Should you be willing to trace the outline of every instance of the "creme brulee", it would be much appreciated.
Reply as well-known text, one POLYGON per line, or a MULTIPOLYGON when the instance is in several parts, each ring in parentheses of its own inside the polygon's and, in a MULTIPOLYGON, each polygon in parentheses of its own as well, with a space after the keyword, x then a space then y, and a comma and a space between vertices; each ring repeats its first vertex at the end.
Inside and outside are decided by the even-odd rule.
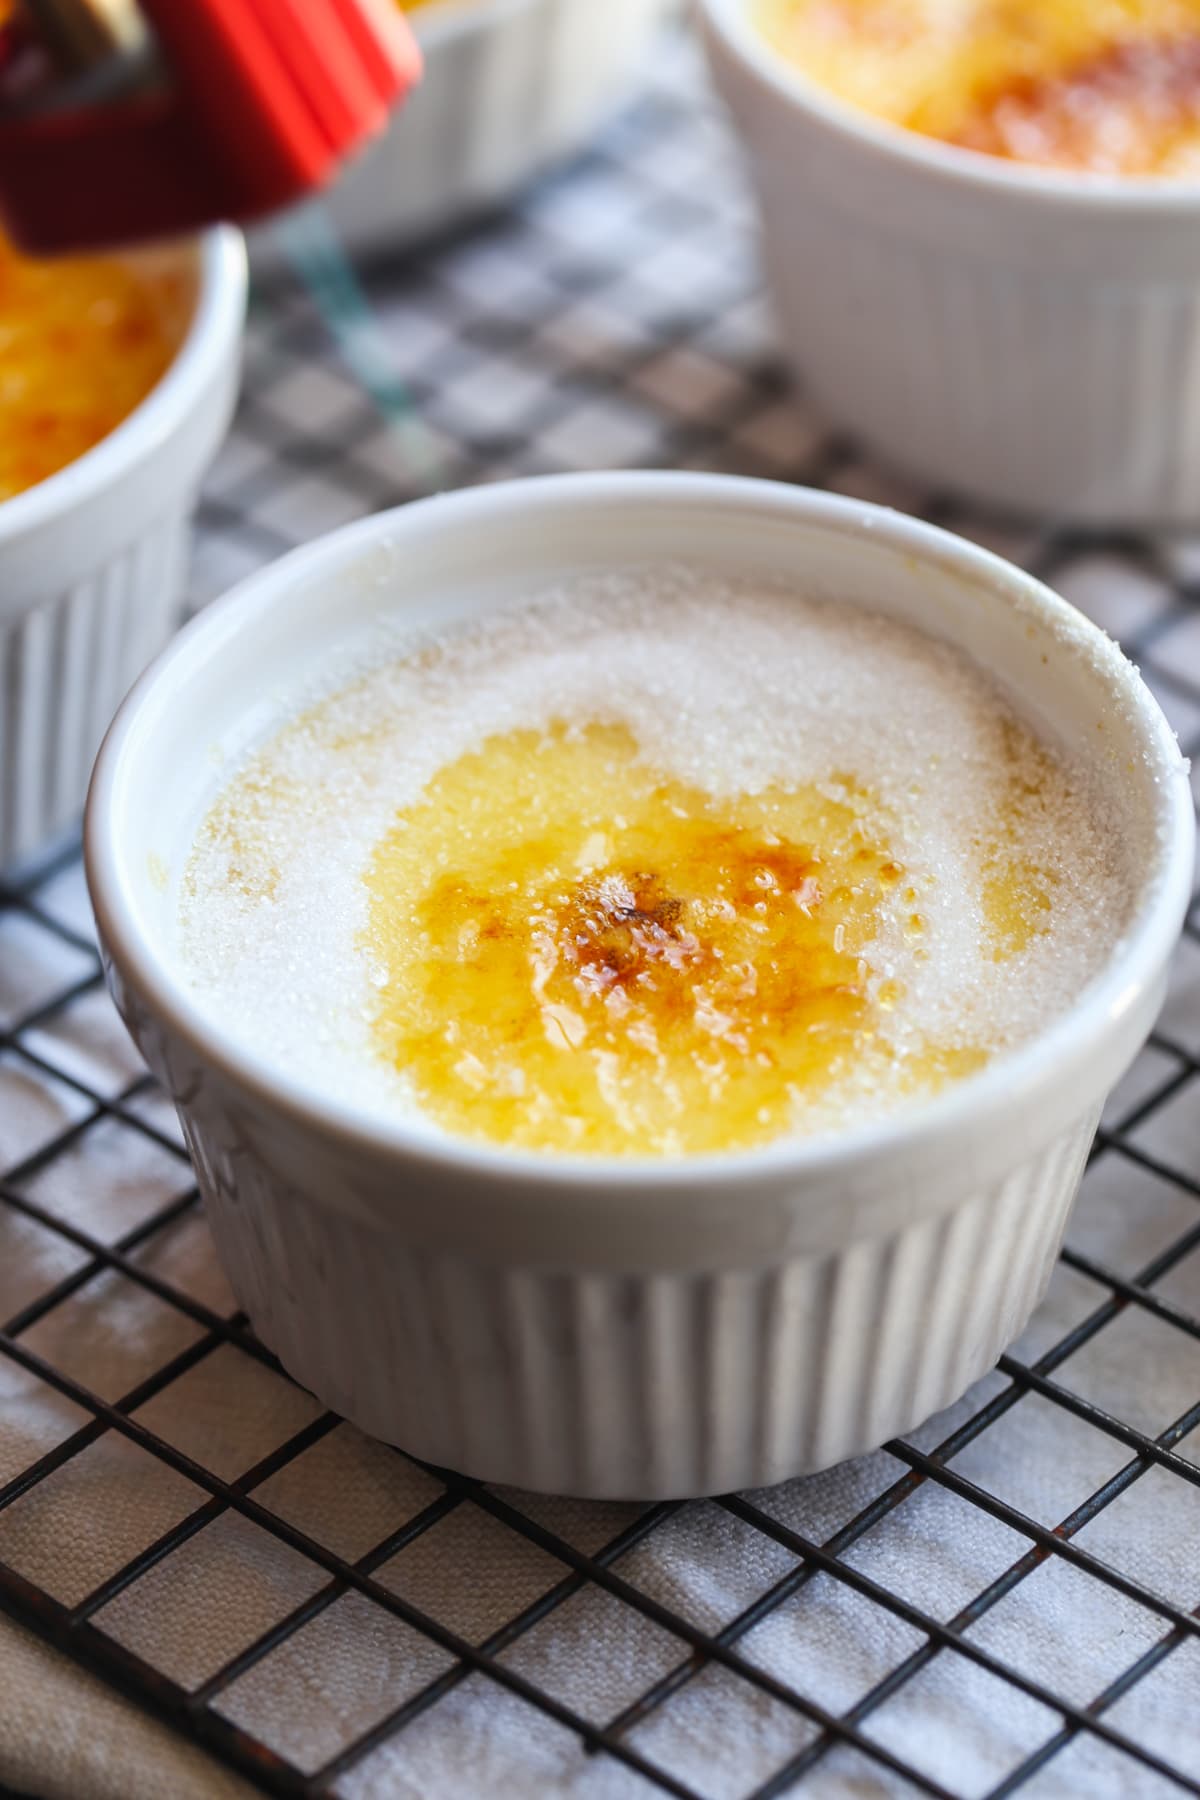
POLYGON ((22 492, 68 465, 105 437, 144 400, 168 368, 182 340, 194 300, 194 280, 172 259, 81 257, 42 260, 25 257, 0 237, 0 502, 22 492))
POLYGON ((1200 175, 1200 0, 757 0, 757 17, 770 44, 820 84, 865 111, 930 137, 1020 162, 1100 174, 1185 178, 1200 175))
POLYGON ((673 1156, 740 1148, 880 1116, 970 1074, 1037 1031, 1079 993, 1123 928, 1129 889, 1116 833, 1079 773, 1040 740, 966 659, 914 630, 857 609, 665 571, 639 579, 596 581, 374 659, 332 693, 310 700, 234 773, 201 825, 183 884, 179 922, 185 963, 200 1001, 277 1064, 375 1112, 408 1113, 454 1135, 535 1150, 673 1156))

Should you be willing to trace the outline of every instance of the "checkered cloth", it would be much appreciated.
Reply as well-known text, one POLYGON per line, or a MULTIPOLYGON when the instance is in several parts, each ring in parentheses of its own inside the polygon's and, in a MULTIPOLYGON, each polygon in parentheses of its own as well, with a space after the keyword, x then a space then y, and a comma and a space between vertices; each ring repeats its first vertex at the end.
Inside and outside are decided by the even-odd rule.
MULTIPOLYGON (((912 1437, 835 1471, 765 1493, 655 1509, 535 1499, 433 1474, 332 1418, 282 1376, 239 1318, 212 1251, 170 1110, 151 1086, 102 991, 78 860, 71 847, 0 898, 0 1606, 106 1674, 103 1683, 17 1625, 0 1619, 0 1781, 44 1796, 177 1800, 267 1790, 427 1800, 542 1795, 618 1800, 665 1791, 722 1800, 775 1794, 1148 1797, 1200 1790, 1200 1207, 1200 931, 1189 925, 1160 1027, 1111 1102, 1048 1301, 999 1369, 912 1437), (139 1693, 158 1721, 105 1685, 139 1693)), ((191 591, 195 605, 310 535, 433 486, 598 464, 710 467, 813 482, 924 512, 1025 562, 1131 647, 1191 755, 1200 750, 1200 536, 1163 541, 1010 530, 910 491, 835 438, 785 384, 762 312, 747 200, 725 131, 702 98, 693 55, 679 45, 593 155, 452 246, 367 272, 375 319, 411 402, 400 430, 370 407, 298 287, 262 293, 251 317, 245 403, 204 499, 191 591)))

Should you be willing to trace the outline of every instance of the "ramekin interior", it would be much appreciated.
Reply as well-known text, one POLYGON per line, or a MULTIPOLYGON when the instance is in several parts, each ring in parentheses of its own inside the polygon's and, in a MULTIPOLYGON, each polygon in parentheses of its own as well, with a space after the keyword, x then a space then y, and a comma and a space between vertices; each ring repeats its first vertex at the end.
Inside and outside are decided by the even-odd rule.
MULTIPOLYGON (((239 232, 221 226, 179 246, 175 254, 196 272, 195 304, 185 335, 168 369, 141 403, 104 438, 70 463, 27 490, 0 503, 0 553, 11 540, 67 516, 120 478, 131 465, 151 455, 173 436, 182 417, 191 409, 197 389, 209 385, 215 364, 225 356, 230 338, 238 331, 245 303, 245 251, 239 232)), ((172 253, 159 249, 156 256, 172 253)))
POLYGON ((1193 211, 1200 203, 1200 181, 1110 176, 1049 168, 1009 160, 964 148, 907 129, 847 102, 808 76, 803 68, 774 49, 756 22, 756 0, 693 0, 713 35, 731 56, 778 97, 826 124, 832 131, 951 184, 991 190, 1036 203, 1098 211, 1151 210, 1170 213, 1193 211))
POLYGON ((362 521, 296 552, 246 582, 193 621, 134 687, 108 734, 93 776, 85 833, 89 880, 102 935, 126 982, 207 1063, 279 1110, 369 1154, 422 1160, 502 1181, 601 1188, 634 1179, 647 1191, 728 1183, 732 1175, 810 1173, 876 1161, 940 1138, 950 1143, 1009 1110, 1022 1094, 1038 1107, 1050 1083, 1070 1105, 1072 1080, 1084 1087, 1095 1043, 1141 1004, 1161 975, 1190 895, 1194 822, 1185 765, 1160 710, 1116 646, 1060 598, 1000 559, 919 521, 840 497, 733 477, 637 473, 549 477, 445 495, 362 521), (778 1141, 760 1150, 672 1161, 536 1155, 446 1138, 403 1119, 383 1122, 332 1101, 266 1063, 198 1007, 180 973, 173 945, 177 886, 200 818, 243 749, 281 721, 338 642, 369 621, 400 616, 418 628, 465 617, 589 570, 642 566, 680 560, 725 574, 787 578, 802 592, 854 601, 915 621, 985 661, 1036 721, 1135 788, 1145 831, 1135 853, 1146 874, 1129 930, 1107 966, 1068 1013, 1027 1046, 910 1112, 825 1138, 778 1141))

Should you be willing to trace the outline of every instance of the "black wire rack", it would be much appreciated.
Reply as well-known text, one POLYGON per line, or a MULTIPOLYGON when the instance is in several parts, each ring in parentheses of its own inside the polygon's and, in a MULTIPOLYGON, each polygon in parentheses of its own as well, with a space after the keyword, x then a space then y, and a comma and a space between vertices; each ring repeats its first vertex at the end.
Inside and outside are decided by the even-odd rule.
MULTIPOLYGON (((1200 1335, 1200 1083, 1200 921, 1193 909, 1161 1026, 1108 1109, 1056 1281, 1070 1295, 942 1422, 886 1446, 865 1499, 831 1527, 799 1483, 782 1509, 766 1494, 625 1510, 585 1539, 522 1499, 381 1450, 407 1484, 393 1522, 349 1548, 271 1500, 278 1479, 346 1427, 310 1405, 255 1462, 235 1473, 174 1441, 162 1403, 187 1408, 188 1380, 223 1353, 282 1377, 241 1316, 172 1271, 171 1243, 201 1230, 190 1170, 166 1106, 114 1034, 72 844, 0 894, 0 1363, 64 1402, 70 1425, 25 1461, 9 1430, 0 1435, 0 1608, 270 1795, 349 1795, 373 1756, 410 1732, 455 1731, 454 1696, 482 1680, 566 1731, 576 1761, 552 1781, 531 1766, 521 1792, 565 1791, 603 1761, 618 1792, 771 1798, 794 1792, 1008 1796, 1097 1792, 1079 1748, 1105 1753, 1113 1793, 1200 1793, 1200 1734, 1164 1737, 1136 1698, 1196 1654, 1200 1614, 1200 1464, 1200 1357, 1188 1368, 1200 1335), (114 1603, 157 1580, 161 1606, 175 1605, 170 1577, 189 1545, 224 1520, 244 1521, 301 1561, 301 1597, 191 1680, 165 1670, 109 1628, 114 1603), (256 1734, 228 1702, 232 1691, 349 1598, 410 1631, 415 1671, 345 1741, 302 1755, 256 1734), (105 1576, 64 1600, 44 1570, 6 1549, 5 1520, 117 1439, 190 1484, 193 1497, 147 1542, 112 1541, 105 1576), (467 1514, 538 1555, 543 1574, 527 1601, 474 1632, 424 1605, 385 1569, 467 1514), (1086 1688, 985 1629, 1050 1569, 1122 1604, 1142 1623, 1086 1688), (626 1696, 602 1715, 513 1653, 597 1593, 665 1635, 671 1651, 634 1668, 626 1696), (1037 1723, 986 1780, 958 1775, 883 1724, 929 1720, 930 1673, 957 1661, 998 1694, 1030 1701, 1037 1723), (696 1757, 676 1759, 655 1725, 681 1697, 719 1676, 795 1725, 770 1767, 708 1782, 696 1757), (933 1495, 1009 1547, 949 1610, 869 1551, 933 1495), (637 1571, 662 1534, 699 1530, 718 1514, 761 1575, 750 1598, 718 1622, 653 1591, 637 1571), (119 1307, 133 1290, 181 1324, 179 1346, 119 1391, 95 1391, 84 1365, 46 1349, 45 1324, 85 1299, 113 1340, 125 1329, 119 1307), (771 1656, 764 1628, 793 1630, 832 1592, 848 1599, 885 1650, 848 1706, 771 1656), (1104 1452, 1063 1512, 1029 1501, 1055 1457, 1023 1467, 1019 1433, 1007 1455, 977 1466, 971 1453, 1035 1407, 1054 1413, 1067 1462, 1074 1432, 1104 1452), (1164 1418, 1086 1378, 1089 1352, 1131 1322, 1153 1335, 1154 1382, 1171 1401, 1164 1418), (119 1184, 125 1162, 152 1158, 156 1200, 96 1225, 89 1183, 119 1184), (1157 1212, 1151 1253, 1135 1258, 1088 1230, 1088 1197, 1102 1186, 1109 1217, 1157 1212), (1169 1585, 1138 1552, 1147 1519, 1168 1517, 1190 1585, 1169 1585)), ((750 222, 732 151, 704 99, 691 53, 675 46, 641 99, 585 160, 540 188, 520 210, 435 249, 363 272, 376 317, 401 366, 424 462, 440 486, 600 462, 734 469, 879 495, 1000 544, 1120 632, 1177 725, 1185 752, 1200 753, 1200 541, 1012 531, 882 477, 792 402, 760 315, 750 222)), ((309 534, 418 491, 408 447, 357 393, 301 289, 281 283, 259 294, 251 319, 245 393, 235 433, 203 499, 193 593, 196 602, 309 534)), ((487 1535, 456 1572, 464 1587, 486 1582, 487 1535)))

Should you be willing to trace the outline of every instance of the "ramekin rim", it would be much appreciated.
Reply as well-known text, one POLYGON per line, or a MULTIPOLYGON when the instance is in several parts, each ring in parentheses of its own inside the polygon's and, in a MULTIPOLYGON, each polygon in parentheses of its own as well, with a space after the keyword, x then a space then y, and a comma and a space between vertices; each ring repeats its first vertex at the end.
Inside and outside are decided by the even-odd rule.
POLYGON ((120 480, 133 467, 148 457, 179 428, 228 356, 240 332, 245 309, 248 280, 246 252, 240 231, 222 224, 195 235, 190 241, 198 248, 199 276, 195 307, 186 332, 167 370, 140 403, 108 434, 68 464, 26 490, 0 503, 0 548, 30 532, 43 529, 120 480))
POLYGON ((1027 164, 954 145, 875 116, 827 90, 771 47, 751 17, 752 0, 691 0, 708 25, 710 41, 718 41, 726 53, 779 98, 887 160, 899 160, 929 176, 960 187, 992 190, 1013 200, 1048 206, 1075 205, 1090 212, 1194 213, 1200 206, 1200 182, 1136 176, 1107 176, 1027 164))
POLYGON ((1117 645, 1052 589, 999 556, 957 535, 886 507, 816 490, 732 475, 668 471, 608 471, 535 477, 448 492, 364 518, 312 541, 246 578, 191 621, 139 678, 114 718, 95 763, 85 817, 85 857, 89 889, 101 936, 119 972, 147 1007, 226 1080, 323 1138, 380 1158, 491 1183, 594 1193, 619 1186, 664 1193, 823 1175, 881 1161, 1014 1108, 1016 1092, 1034 1096, 1053 1070, 1132 1008, 1163 970, 1190 902, 1195 822, 1186 766, 1160 707, 1117 645), (109 815, 127 746, 142 708, 164 682, 174 686, 209 639, 232 638, 248 604, 269 612, 282 606, 290 576, 325 561, 332 568, 356 550, 434 513, 488 514, 528 495, 534 504, 611 502, 634 490, 634 497, 679 499, 690 493, 704 506, 756 501, 770 510, 878 540, 883 532, 901 550, 1021 590, 1062 619, 1084 624, 1134 703, 1165 776, 1177 776, 1163 810, 1169 836, 1156 882, 1149 885, 1116 952, 1075 1003, 1028 1043, 918 1106, 845 1131, 782 1139, 751 1149, 676 1158, 592 1156, 524 1151, 444 1135, 400 1117, 385 1120, 319 1094, 300 1078, 279 1071, 221 1027, 193 1000, 168 958, 149 948, 138 930, 120 847, 109 815))

